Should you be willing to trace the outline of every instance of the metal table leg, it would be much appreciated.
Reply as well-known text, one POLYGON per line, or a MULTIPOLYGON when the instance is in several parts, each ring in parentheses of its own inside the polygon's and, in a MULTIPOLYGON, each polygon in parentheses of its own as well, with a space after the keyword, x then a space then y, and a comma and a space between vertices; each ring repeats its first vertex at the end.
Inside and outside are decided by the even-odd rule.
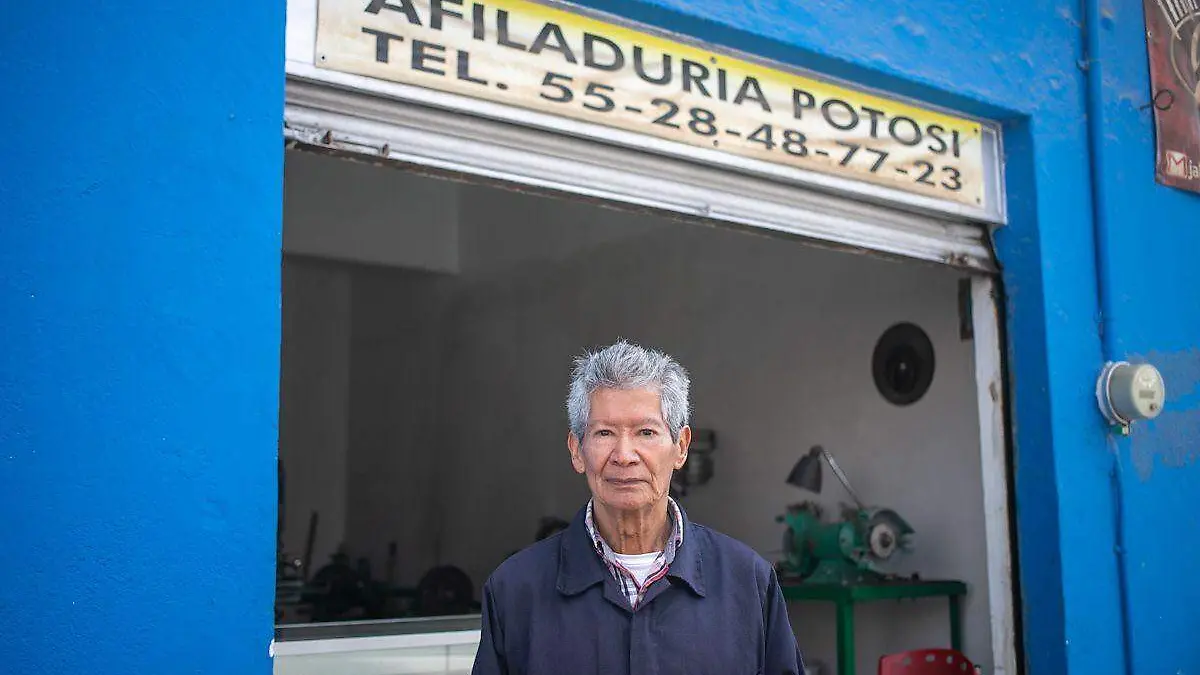
POLYGON ((853 610, 853 600, 841 600, 836 603, 837 621, 837 659, 838 663, 837 670, 839 675, 856 675, 855 652, 855 628, 853 610))
POLYGON ((960 596, 956 595, 949 595, 949 609, 951 640, 951 648, 958 651, 962 652, 962 634, 961 617, 960 596))

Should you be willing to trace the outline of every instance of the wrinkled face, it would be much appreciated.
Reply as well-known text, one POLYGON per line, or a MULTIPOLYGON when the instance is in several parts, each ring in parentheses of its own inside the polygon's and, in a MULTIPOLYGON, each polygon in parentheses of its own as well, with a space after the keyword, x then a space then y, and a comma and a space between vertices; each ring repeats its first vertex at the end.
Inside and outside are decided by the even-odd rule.
POLYGON ((623 390, 600 388, 591 395, 589 420, 581 441, 569 433, 568 443, 574 468, 579 473, 585 475, 594 500, 616 511, 635 511, 645 509, 667 498, 672 472, 684 466, 691 435, 690 428, 683 427, 678 441, 673 441, 668 427, 664 420, 658 391, 649 389, 623 390))

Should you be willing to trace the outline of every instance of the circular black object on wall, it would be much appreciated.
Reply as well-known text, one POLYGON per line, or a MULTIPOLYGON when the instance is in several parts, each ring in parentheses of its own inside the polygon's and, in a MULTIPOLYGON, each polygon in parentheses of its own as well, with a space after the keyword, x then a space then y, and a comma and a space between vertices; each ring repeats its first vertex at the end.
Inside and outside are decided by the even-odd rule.
POLYGON ((926 394, 932 383, 935 367, 935 358, 933 346, 927 334, 919 327, 910 323, 899 323, 886 330, 876 344, 872 361, 873 376, 877 389, 884 398, 893 404, 902 406, 913 404, 926 394))

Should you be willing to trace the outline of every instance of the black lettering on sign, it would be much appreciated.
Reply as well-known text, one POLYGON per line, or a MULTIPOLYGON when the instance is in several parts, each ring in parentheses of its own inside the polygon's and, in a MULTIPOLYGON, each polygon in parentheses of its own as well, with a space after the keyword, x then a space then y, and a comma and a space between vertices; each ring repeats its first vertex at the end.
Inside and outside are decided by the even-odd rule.
POLYGON ((444 46, 419 40, 412 40, 412 68, 419 71, 437 75, 445 75, 445 71, 425 66, 426 62, 440 63, 442 64, 446 63, 445 57, 433 52, 444 54, 446 49, 444 46))
POLYGON ((646 71, 644 49, 640 46, 634 46, 634 68, 639 78, 648 83, 658 85, 663 85, 671 83, 673 71, 671 64, 672 57, 668 54, 663 54, 662 59, 662 75, 657 77, 651 77, 646 71))
POLYGON ((888 130, 891 137, 898 142, 907 146, 913 146, 918 145, 921 141, 923 136, 920 128, 915 121, 910 118, 902 116, 898 116, 890 119, 888 130), (901 126, 908 127, 909 134, 906 136, 902 135, 901 126))
POLYGON ((804 133, 794 130, 789 129, 784 131, 783 135, 784 141, 781 146, 784 151, 793 156, 804 157, 808 156, 807 139, 804 133))
POLYGON ((567 75, 551 72, 547 72, 542 83, 544 87, 548 87, 559 93, 554 96, 547 95, 544 91, 540 93, 541 97, 547 100, 566 103, 572 100, 574 96, 571 88, 558 81, 560 80, 571 84, 572 78, 567 75))
POLYGON ((390 42, 393 40, 400 42, 404 40, 402 36, 365 27, 361 27, 363 33, 375 36, 376 40, 375 57, 376 61, 382 63, 388 63, 390 42))
POLYGON ((483 41, 486 37, 486 23, 485 18, 486 6, 479 4, 472 5, 472 16, 473 38, 478 41, 483 41))
POLYGON ((873 173, 877 172, 883 165, 889 154, 888 152, 874 149, 869 147, 864 147, 863 150, 868 153, 876 155, 877 159, 872 165, 870 171, 873 173))
POLYGON ((952 132, 952 138, 953 156, 957 158, 960 157, 960 153, 959 132, 956 130, 952 132))
POLYGON ((530 47, 529 52, 536 55, 547 49, 561 53, 569 63, 576 64, 577 60, 573 52, 567 44, 560 27, 553 23, 546 23, 530 47))
POLYGON ((884 111, 879 110, 864 106, 863 105, 862 111, 868 114, 870 118, 870 134, 872 138, 878 138, 878 127, 879 119, 885 116, 884 111))
POLYGON ((913 163, 918 167, 924 167, 921 175, 917 178, 917 182, 927 185, 934 186, 936 184, 927 179, 934 172, 934 167, 928 161, 920 160, 913 163))
POLYGON ((928 126, 926 131, 928 136, 931 140, 930 144, 926 146, 929 151, 938 154, 945 154, 948 149, 948 145, 942 135, 946 130, 941 126, 936 124, 932 124, 928 126))
POLYGON ((410 24, 417 26, 422 26, 419 16, 415 8, 409 0, 399 0, 399 5, 392 4, 389 0, 371 0, 364 11, 371 14, 377 15, 383 9, 404 13, 410 24))
POLYGON ((722 68, 717 68, 718 92, 718 100, 727 101, 727 72, 722 68))
POLYGON ((708 68, 702 64, 685 59, 682 62, 682 83, 683 91, 687 92, 691 92, 694 85, 703 96, 712 98, 704 84, 704 80, 708 78, 710 74, 708 68))
POLYGON ((695 133, 702 136, 712 136, 717 134, 718 130, 715 125, 715 114, 707 109, 695 107, 690 109, 689 113, 691 118, 688 124, 689 128, 695 133))
POLYGON ((794 118, 798 120, 802 119, 802 114, 804 110, 810 110, 814 108, 816 104, 815 98, 811 93, 798 89, 793 89, 793 112, 794 118))
POLYGON ((600 112, 611 112, 615 107, 615 102, 607 94, 615 92, 614 88, 610 86, 597 83, 589 83, 583 98, 591 97, 601 102, 595 104, 585 101, 583 107, 600 112))
POLYGON ((822 104, 821 109, 822 115, 828 124, 835 128, 843 131, 853 129, 858 125, 859 119, 857 111, 848 103, 839 99, 828 99, 822 104), (849 118, 849 122, 844 123, 836 121, 833 109, 836 107, 844 111, 849 118))
POLYGON ((511 40, 509 34, 509 15, 507 11, 503 10, 497 10, 497 44, 507 47, 523 51, 527 50, 526 46, 520 43, 511 40))
POLYGON ((468 52, 464 50, 457 50, 457 76, 459 80, 487 86, 488 80, 471 77, 469 61, 470 56, 468 52))
POLYGON ((768 113, 772 112, 771 108, 765 96, 757 79, 753 77, 747 77, 743 82, 734 100, 734 104, 741 104, 748 99, 756 102, 760 105, 764 112, 768 113))
POLYGON ((948 178, 942 181, 940 184, 948 190, 954 191, 958 191, 962 189, 961 177, 961 173, 954 167, 947 166, 942 168, 942 172, 948 175, 948 178))
POLYGON ((625 57, 619 46, 607 38, 589 33, 584 33, 583 39, 584 59, 585 66, 604 71, 618 71, 624 66, 625 57), (595 47, 597 43, 607 48, 608 52, 608 59, 598 60, 595 47))
POLYGON ((847 148, 847 151, 842 160, 839 161, 839 165, 845 166, 849 163, 860 148, 861 147, 857 144, 841 141, 834 141, 841 146, 847 148))
POLYGON ((436 30, 442 30, 443 20, 445 16, 462 19, 464 15, 454 10, 444 8, 445 4, 461 6, 463 0, 431 0, 430 27, 436 30))
POLYGON ((655 119, 654 123, 672 128, 679 129, 681 125, 669 121, 679 112, 679 106, 669 99, 657 98, 650 102, 656 107, 666 107, 667 111, 655 119))
POLYGON ((764 124, 749 135, 748 141, 762 144, 768 151, 774 149, 775 145, 774 139, 773 128, 770 124, 764 124))

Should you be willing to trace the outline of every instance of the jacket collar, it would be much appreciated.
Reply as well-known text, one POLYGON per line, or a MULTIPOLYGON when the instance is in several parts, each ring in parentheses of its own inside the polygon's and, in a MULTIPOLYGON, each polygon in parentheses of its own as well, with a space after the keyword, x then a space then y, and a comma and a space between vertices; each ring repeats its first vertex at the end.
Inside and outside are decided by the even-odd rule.
MULTIPOLYGON (((585 523, 586 504, 577 513, 560 540, 560 556, 556 590, 565 595, 577 595, 597 584, 604 584, 612 575, 591 542, 585 523)), ((686 512, 680 507, 684 531, 683 542, 676 553, 667 575, 684 582, 698 595, 702 597, 706 594, 703 578, 702 560, 708 544, 688 518, 686 512)))

